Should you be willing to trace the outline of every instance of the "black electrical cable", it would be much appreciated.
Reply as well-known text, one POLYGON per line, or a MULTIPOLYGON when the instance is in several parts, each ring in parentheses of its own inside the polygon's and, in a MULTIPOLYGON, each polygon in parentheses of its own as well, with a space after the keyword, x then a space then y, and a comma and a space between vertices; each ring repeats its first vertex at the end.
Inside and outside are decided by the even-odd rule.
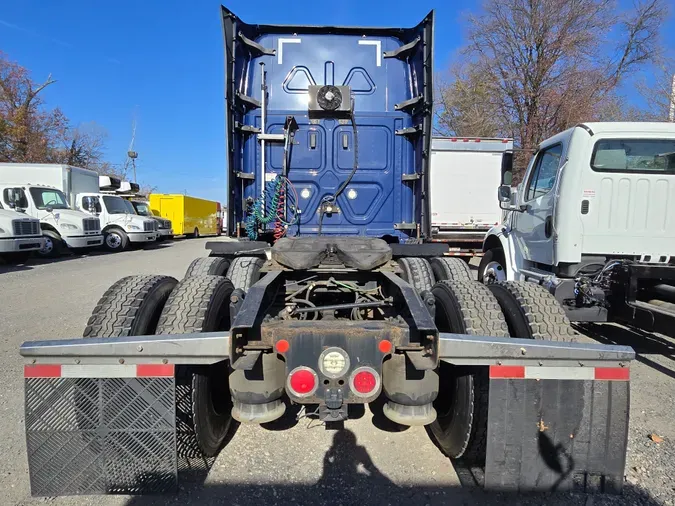
POLYGON ((354 101, 352 98, 350 112, 354 141, 354 161, 353 168, 346 180, 342 183, 338 189, 333 195, 329 195, 323 198, 320 204, 319 214, 318 235, 320 236, 322 232, 323 217, 324 217, 326 204, 336 202, 338 197, 347 187, 356 173, 358 166, 358 136, 354 110, 354 101))

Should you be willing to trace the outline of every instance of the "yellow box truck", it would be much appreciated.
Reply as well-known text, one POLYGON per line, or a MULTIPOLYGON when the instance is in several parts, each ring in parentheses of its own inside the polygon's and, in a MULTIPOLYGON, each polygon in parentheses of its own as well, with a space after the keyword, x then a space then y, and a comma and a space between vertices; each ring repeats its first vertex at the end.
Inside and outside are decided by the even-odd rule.
POLYGON ((180 194, 149 194, 150 209, 157 216, 171 220, 175 235, 185 235, 189 237, 197 237, 207 235, 220 235, 218 212, 219 203, 203 199, 180 194))

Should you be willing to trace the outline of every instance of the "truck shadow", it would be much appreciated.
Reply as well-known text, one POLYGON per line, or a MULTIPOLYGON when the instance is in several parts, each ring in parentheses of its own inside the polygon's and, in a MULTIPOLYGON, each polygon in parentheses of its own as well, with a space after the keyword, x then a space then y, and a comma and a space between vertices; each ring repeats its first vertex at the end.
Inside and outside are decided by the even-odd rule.
POLYGON ((596 324, 587 323, 583 324, 574 324, 576 330, 603 344, 611 344, 631 346, 636 354, 636 360, 671 378, 675 378, 675 340, 661 335, 652 333, 639 329, 610 324, 596 324), (659 355, 672 362, 668 366, 648 357, 648 355, 659 355))
POLYGON ((38 256, 32 256, 25 260, 17 261, 9 261, 4 263, 0 263, 0 275, 5 273, 26 271, 31 270, 37 266, 53 264, 91 257, 114 255, 123 255, 143 250, 152 251, 163 249, 171 247, 172 241, 166 241, 164 242, 151 244, 142 247, 138 246, 133 246, 122 252, 112 253, 102 249, 88 250, 84 252, 76 251, 71 251, 64 253, 57 257, 53 258, 42 258, 38 256))
MULTIPOLYGON (((398 485, 380 471, 374 463, 365 447, 358 444, 355 434, 348 429, 335 432, 331 446, 324 456, 322 475, 316 483, 290 484, 283 480, 283 462, 271 473, 269 483, 248 483, 206 484, 182 481, 177 496, 135 496, 128 499, 125 506, 148 506, 165 504, 170 501, 188 505, 210 505, 235 504, 239 506, 282 505, 288 504, 364 505, 471 505, 475 504, 506 505, 587 505, 591 496, 593 505, 640 504, 649 506, 660 504, 645 491, 626 484, 623 497, 598 494, 592 496, 580 493, 522 494, 486 492, 477 487, 468 487, 433 485, 398 485)), ((412 481, 417 481, 414 477, 415 469, 410 469, 412 481)), ((401 459, 402 455, 395 455, 391 458, 401 459)), ((422 482, 429 481, 419 477, 422 482)))

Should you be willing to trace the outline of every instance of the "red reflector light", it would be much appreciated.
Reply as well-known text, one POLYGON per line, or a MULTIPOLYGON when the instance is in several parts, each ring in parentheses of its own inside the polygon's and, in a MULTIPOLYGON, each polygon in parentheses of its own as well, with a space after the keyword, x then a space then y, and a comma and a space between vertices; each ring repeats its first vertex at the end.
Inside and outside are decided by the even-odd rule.
POLYGON ((380 387, 380 376, 375 370, 370 367, 362 367, 354 370, 350 378, 350 386, 353 393, 357 396, 364 397, 368 397, 376 393, 380 387))
POLYGON ((308 368, 298 368, 289 375, 288 385, 292 392, 299 396, 308 395, 314 392, 317 386, 317 381, 315 373, 308 368))
POLYGON ((276 342, 276 349, 278 353, 286 353, 289 349, 290 345, 288 341, 283 339, 280 340, 276 342))
POLYGON ((392 348, 392 343, 387 340, 383 340, 378 344, 378 348, 381 353, 387 354, 391 352, 392 348))
POLYGON ((372 392, 375 388, 377 383, 376 377, 372 373, 368 371, 361 371, 354 376, 353 385, 355 390, 360 393, 364 394, 372 392))

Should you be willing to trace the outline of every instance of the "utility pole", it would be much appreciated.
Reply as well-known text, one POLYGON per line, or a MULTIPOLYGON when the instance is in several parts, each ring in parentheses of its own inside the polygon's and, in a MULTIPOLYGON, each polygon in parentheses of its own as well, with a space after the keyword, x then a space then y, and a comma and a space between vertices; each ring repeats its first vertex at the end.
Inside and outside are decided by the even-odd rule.
POLYGON ((669 122, 675 122, 675 73, 672 79, 671 88, 671 92, 669 98, 669 122))

